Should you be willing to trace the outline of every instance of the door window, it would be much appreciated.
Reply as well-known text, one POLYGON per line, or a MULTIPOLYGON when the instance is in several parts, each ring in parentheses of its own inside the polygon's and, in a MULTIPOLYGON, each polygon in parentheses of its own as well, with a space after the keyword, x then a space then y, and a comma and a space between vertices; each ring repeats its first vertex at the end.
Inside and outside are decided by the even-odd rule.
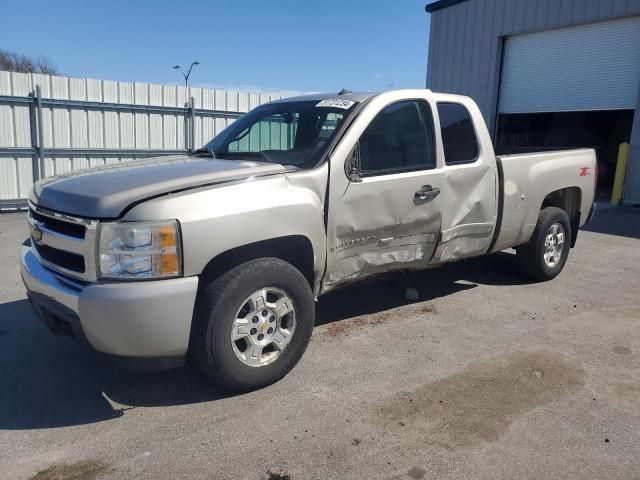
POLYGON ((463 105, 455 103, 438 103, 437 106, 440 122, 442 139, 445 158, 445 164, 451 165, 474 162, 478 156, 478 144, 472 120, 468 111, 463 105))
POLYGON ((359 140, 361 172, 363 176, 369 176, 435 168, 436 166, 432 117, 428 104, 424 101, 413 100, 393 103, 380 112, 369 125, 359 140))

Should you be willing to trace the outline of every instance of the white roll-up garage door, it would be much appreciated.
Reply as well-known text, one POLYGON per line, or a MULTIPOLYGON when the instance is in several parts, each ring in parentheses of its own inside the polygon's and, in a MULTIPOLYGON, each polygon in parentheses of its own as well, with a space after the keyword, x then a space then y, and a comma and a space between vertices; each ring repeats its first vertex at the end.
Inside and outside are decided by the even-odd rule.
POLYGON ((634 109, 637 103, 640 78, 640 17, 617 20, 515 36, 505 39, 502 75, 498 110, 502 113, 518 113, 626 109, 634 109))

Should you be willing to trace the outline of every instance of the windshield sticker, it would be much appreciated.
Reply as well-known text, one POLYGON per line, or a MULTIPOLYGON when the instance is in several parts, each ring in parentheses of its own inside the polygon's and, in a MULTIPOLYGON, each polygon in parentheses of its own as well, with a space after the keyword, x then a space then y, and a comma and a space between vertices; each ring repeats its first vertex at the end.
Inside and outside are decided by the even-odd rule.
POLYGON ((316 104, 316 107, 330 107, 335 108, 348 109, 356 103, 350 100, 338 99, 325 99, 316 104))

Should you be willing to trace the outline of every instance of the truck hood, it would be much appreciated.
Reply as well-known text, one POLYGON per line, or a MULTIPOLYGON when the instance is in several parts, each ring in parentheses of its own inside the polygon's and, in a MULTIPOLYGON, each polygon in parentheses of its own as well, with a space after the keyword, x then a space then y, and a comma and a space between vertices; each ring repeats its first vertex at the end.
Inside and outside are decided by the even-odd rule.
POLYGON ((35 184, 30 195, 31 202, 41 207, 68 214, 92 218, 118 218, 129 205, 152 197, 182 190, 252 177, 283 173, 291 170, 281 165, 256 161, 215 159, 182 155, 137 160, 70 172, 42 180, 35 184))

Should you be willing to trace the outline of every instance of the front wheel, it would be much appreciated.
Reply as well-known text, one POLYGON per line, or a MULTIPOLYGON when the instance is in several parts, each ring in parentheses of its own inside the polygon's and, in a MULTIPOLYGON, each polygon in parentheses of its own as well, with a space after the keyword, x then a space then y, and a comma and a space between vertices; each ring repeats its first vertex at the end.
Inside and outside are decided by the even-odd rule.
POLYGON ((556 207, 547 207, 541 211, 535 229, 529 242, 517 248, 517 256, 523 272, 537 280, 544 281, 552 279, 561 272, 566 262, 569 253, 571 234, 571 226, 569 218, 565 211, 556 207))
POLYGON ((313 295, 308 282, 301 272, 288 263, 276 258, 261 258, 237 266, 203 287, 197 301, 192 341, 196 362, 201 370, 223 388, 238 391, 252 390, 272 384, 286 375, 300 360, 309 342, 314 325, 315 309, 313 295))

